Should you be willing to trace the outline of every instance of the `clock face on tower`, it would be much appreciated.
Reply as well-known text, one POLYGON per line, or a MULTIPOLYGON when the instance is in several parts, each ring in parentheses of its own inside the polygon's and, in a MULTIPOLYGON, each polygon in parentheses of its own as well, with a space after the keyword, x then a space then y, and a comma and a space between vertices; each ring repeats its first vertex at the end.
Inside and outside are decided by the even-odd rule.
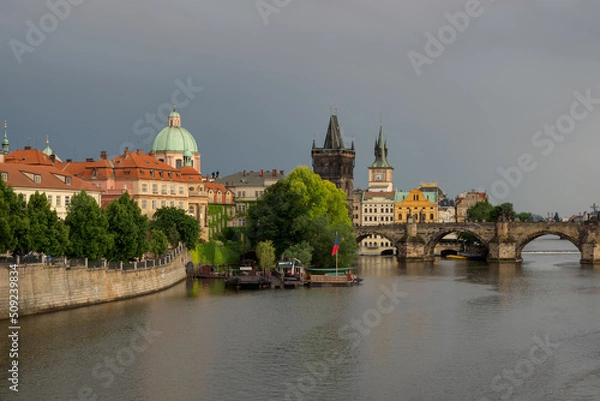
POLYGON ((375 174, 375 180, 378 181, 382 181, 382 177, 383 178, 381 173, 377 173, 379 174, 375 174))

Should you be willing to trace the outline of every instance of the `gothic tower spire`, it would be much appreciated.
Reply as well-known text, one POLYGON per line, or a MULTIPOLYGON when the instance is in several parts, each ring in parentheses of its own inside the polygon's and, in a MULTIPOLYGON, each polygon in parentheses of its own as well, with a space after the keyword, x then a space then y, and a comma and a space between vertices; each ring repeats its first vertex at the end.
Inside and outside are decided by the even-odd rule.
POLYGON ((2 153, 6 155, 7 154, 10 152, 9 147, 9 141, 7 135, 7 122, 5 119, 4 124, 4 137, 2 141, 2 153))

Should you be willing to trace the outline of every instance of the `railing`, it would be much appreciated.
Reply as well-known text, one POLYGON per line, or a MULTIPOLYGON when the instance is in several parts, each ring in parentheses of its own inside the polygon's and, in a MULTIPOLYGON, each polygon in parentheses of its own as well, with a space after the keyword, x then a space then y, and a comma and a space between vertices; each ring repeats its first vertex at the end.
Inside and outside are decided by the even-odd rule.
POLYGON ((80 258, 68 259, 65 257, 52 257, 45 255, 30 255, 0 256, 0 267, 7 268, 14 264, 21 266, 36 265, 42 265, 46 268, 79 268, 96 269, 119 270, 124 271, 153 268, 158 266, 170 264, 184 249, 184 244, 179 244, 176 248, 169 250, 159 258, 153 259, 143 259, 132 262, 115 262, 104 259, 91 261, 86 258, 80 258))

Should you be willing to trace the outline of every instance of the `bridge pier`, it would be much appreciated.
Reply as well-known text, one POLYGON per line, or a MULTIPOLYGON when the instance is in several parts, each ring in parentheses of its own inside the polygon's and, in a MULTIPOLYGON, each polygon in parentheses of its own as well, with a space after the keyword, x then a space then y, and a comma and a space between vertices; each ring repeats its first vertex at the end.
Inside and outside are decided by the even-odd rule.
POLYGON ((581 247, 581 257, 580 264, 600 264, 600 243, 596 243, 595 241, 590 241, 592 242, 583 243, 581 247))
POLYGON ((522 258, 517 257, 517 243, 507 238, 492 241, 487 245, 489 245, 488 262, 501 263, 512 263, 521 262, 522 258))

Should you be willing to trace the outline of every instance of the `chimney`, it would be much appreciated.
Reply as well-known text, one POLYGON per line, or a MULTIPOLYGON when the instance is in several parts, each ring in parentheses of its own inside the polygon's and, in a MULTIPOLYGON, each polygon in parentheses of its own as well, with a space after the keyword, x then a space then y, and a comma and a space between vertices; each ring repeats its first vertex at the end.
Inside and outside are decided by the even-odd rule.
POLYGON ((284 176, 282 175, 284 175, 284 170, 280 170, 280 175, 284 176))
POLYGON ((129 149, 130 148, 126 147, 124 153, 124 154, 128 154, 129 153, 129 149))
POLYGON ((143 150, 141 149, 137 149, 136 154, 139 155, 143 155, 143 150))
POLYGON ((272 171, 272 175, 274 178, 277 174, 277 171, 278 170, 274 169, 272 171))
POLYGON ((50 156, 50 161, 53 163, 55 163, 56 157, 54 153, 53 152, 50 156))
POLYGON ((259 176, 262 177, 263 176, 263 172, 262 168, 259 172, 259 176))
POLYGON ((29 146, 26 146, 25 145, 24 150, 31 150, 31 146, 27 145, 29 146))
POLYGON ((71 163, 72 161, 72 159, 66 159, 67 164, 68 163, 71 163))
POLYGON ((246 174, 246 170, 243 170, 243 175, 245 178, 246 174))
POLYGON ((100 154, 100 159, 103 160, 107 160, 107 151, 103 150, 102 150, 100 154))
POLYGON ((94 158, 86 158, 86 162, 94 162, 95 161, 94 158))

